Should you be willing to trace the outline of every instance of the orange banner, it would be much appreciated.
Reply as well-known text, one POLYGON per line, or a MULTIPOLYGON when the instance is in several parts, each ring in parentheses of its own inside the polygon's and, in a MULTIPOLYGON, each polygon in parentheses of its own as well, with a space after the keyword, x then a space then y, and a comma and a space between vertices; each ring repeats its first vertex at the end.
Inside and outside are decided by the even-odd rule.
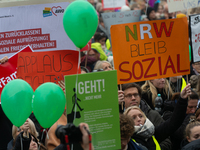
POLYGON ((174 19, 141 22, 124 24, 116 25, 111 26, 111 36, 115 70, 117 70, 118 80, 118 84, 121 84, 149 80, 159 78, 164 78, 168 77, 181 75, 185 75, 190 73, 189 51, 189 46, 188 27, 187 18, 174 19))
MULTIPOLYGON (((64 75, 68 75, 77 74, 78 63, 79 53, 78 51, 68 50, 62 50, 60 51, 37 52, 33 52, 31 53, 29 52, 19 53, 18 56, 17 74, 17 78, 22 79, 28 82, 35 91, 37 87, 43 83, 48 82, 53 82, 58 84, 61 80, 64 80, 64 75)), ((80 69, 79 72, 80 74, 80 69)))

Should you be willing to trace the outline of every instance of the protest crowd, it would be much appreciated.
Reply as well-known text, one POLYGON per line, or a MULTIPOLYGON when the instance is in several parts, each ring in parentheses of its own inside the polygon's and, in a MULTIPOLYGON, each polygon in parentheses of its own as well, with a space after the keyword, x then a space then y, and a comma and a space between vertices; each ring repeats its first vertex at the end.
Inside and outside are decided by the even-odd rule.
MULTIPOLYGON (((150 80, 115 85, 118 87, 118 99, 115 100, 119 107, 119 119, 121 139, 121 150, 200 150, 200 75, 200 62, 193 62, 191 59, 191 46, 187 47, 190 61, 190 74, 185 74, 177 76, 173 76, 166 78, 158 78, 150 80)), ((118 12, 122 12, 134 10, 141 10, 140 22, 144 21, 167 20, 188 17, 193 14, 200 14, 200 7, 194 8, 190 10, 186 10, 169 13, 167 0, 130 0, 126 1, 126 5, 120 7, 122 9, 110 9, 104 10, 101 0, 87 0, 96 10, 99 20, 97 29, 90 42, 89 50, 80 50, 80 62, 81 74, 85 74, 106 71, 115 70, 114 65, 112 47, 111 41, 109 40, 110 36, 104 24, 102 13, 118 12)), ((67 120, 66 109, 60 118, 49 128, 45 130, 40 124, 32 112, 30 116, 22 126, 17 127, 11 123, 4 113, 0 104, 0 150, 37 150, 35 149, 51 150, 55 149, 57 150, 66 149, 68 150, 62 140, 58 138, 55 132, 58 126, 67 124, 67 120)), ((89 131, 89 127, 87 123, 81 123, 79 127, 82 134, 82 141, 80 146, 85 150, 95 149, 91 143, 89 131)), ((9 59, 7 56, 0 59, 0 64, 6 64, 9 59)), ((63 82, 59 82, 59 85, 63 90, 66 84, 63 82)), ((78 104, 81 111, 83 110, 78 104)))

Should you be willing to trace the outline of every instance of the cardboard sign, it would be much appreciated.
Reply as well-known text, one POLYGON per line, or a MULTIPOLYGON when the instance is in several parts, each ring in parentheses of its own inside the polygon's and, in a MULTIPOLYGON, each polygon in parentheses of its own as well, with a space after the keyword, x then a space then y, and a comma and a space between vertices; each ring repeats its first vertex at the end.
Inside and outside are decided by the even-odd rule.
POLYGON ((0 34, 0 58, 7 56, 9 57, 29 44, 35 52, 46 51, 64 50, 68 49, 72 50, 76 50, 76 48, 72 41, 69 38, 64 30, 62 22, 63 18, 64 11, 70 3, 68 2, 63 2, 61 3, 52 3, 36 5, 19 6, 13 7, 0 8, 0 19, 1 23, 0 34), (35 13, 29 13, 33 11, 35 13))
POLYGON ((187 18, 186 18, 151 21, 116 25, 111 26, 111 34, 113 50, 114 65, 117 70, 118 80, 118 84, 142 81, 154 79, 159 78, 164 78, 168 77, 189 74, 190 72, 189 53, 188 46, 189 48, 188 33, 188 29, 187 18))
POLYGON ((198 7, 200 7, 200 1, 198 0, 167 0, 168 6, 168 10, 171 14, 171 12, 181 11, 187 9, 198 7))
POLYGON ((190 38, 191 50, 192 58, 192 62, 196 62, 200 61, 200 14, 195 14, 197 15, 193 15, 189 16, 190 33, 190 38))
POLYGON ((75 86, 77 75, 65 76, 66 93, 67 105, 66 103, 67 109, 67 121, 71 123, 72 122, 77 125, 82 122, 88 123, 92 137, 92 143, 95 149, 121 149, 120 142, 121 144, 120 137, 119 114, 117 80, 116 71, 105 71, 101 72, 82 74, 78 75, 77 90, 76 89, 76 84, 75 86), (75 103, 75 99, 77 96, 77 103, 75 103), (75 114, 75 119, 73 118, 75 114))
POLYGON ((28 82, 35 91, 37 87, 43 83, 48 82, 53 82, 58 84, 59 81, 64 80, 64 75, 78 74, 77 73, 79 52, 77 51, 70 50, 67 50, 63 51, 51 51, 47 53, 45 52, 24 53, 20 53, 18 56, 17 77, 17 78, 22 79, 28 82))
POLYGON ((126 5, 126 0, 102 0, 102 6, 104 10, 108 10, 111 9, 111 10, 116 9, 121 9, 122 6, 126 5))
POLYGON ((28 46, 23 49, 15 54, 9 58, 8 62, 4 63, 5 64, 0 64, 0 73, 1 71, 0 76, 0 96, 1 94, 1 93, 5 85, 12 80, 16 79, 17 77, 17 66, 18 56, 19 52, 21 53, 22 52, 32 52, 32 49, 28 46))
POLYGON ((118 12, 102 13, 102 17, 103 19, 104 25, 108 33, 108 35, 111 42, 111 40, 110 29, 111 25, 120 24, 126 23, 137 22, 140 20, 140 16, 141 10, 131 10, 133 11, 118 12))

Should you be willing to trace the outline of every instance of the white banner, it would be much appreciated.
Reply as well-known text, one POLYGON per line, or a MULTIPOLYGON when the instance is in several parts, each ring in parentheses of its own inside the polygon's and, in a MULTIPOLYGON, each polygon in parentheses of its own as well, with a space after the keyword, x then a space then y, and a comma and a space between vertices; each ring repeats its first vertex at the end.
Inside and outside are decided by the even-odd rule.
POLYGON ((69 2, 63 2, 61 3, 53 3, 34 5, 20 6, 12 7, 0 8, 0 19, 1 25, 0 32, 0 59, 4 56, 10 56, 20 50, 24 47, 29 44, 35 52, 41 51, 62 50, 70 49, 71 50, 76 50, 76 48, 72 41, 69 38, 65 32, 63 26, 63 15, 64 11, 69 4, 69 2))
POLYGON ((167 0, 168 6, 168 10, 171 14, 171 12, 181 11, 187 9, 198 7, 200 7, 200 0, 167 0))
POLYGON ((198 15, 191 15, 189 19, 190 21, 190 39, 191 47, 193 62, 197 62, 200 61, 200 14, 196 14, 198 15))
POLYGON ((105 10, 108 9, 121 9, 122 6, 126 5, 126 0, 102 0, 103 9, 105 10))

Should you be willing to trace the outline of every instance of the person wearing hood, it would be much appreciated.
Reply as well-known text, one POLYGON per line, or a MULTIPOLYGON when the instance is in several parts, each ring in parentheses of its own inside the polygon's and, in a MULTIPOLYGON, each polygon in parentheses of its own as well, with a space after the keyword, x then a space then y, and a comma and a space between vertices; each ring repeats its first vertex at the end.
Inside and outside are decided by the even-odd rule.
POLYGON ((124 113, 126 115, 128 115, 132 117, 134 121, 135 125, 135 132, 132 136, 132 139, 138 143, 142 144, 143 145, 149 149, 147 150, 159 150, 161 149, 159 143, 166 139, 166 138, 174 133, 179 127, 182 123, 185 117, 184 113, 186 112, 187 106, 187 98, 191 93, 191 88, 189 83, 182 91, 180 95, 180 99, 178 101, 173 114, 171 118, 166 121, 158 126, 154 126, 151 122, 145 115, 140 108, 136 106, 132 106, 126 109, 124 113))
MULTIPOLYGON (((107 57, 101 46, 101 44, 97 42, 93 43, 91 45, 91 50, 95 51, 97 56, 98 54, 100 59, 100 60, 104 61, 102 60, 107 60, 107 57)), ((88 54, 90 53, 89 51, 88 54)))
POLYGON ((87 54, 82 57, 81 58, 81 64, 79 65, 84 66, 86 65, 86 68, 90 71, 88 72, 92 72, 97 61, 100 60, 107 60, 107 57, 101 46, 101 44, 97 42, 91 44, 91 48, 87 53, 87 54))

